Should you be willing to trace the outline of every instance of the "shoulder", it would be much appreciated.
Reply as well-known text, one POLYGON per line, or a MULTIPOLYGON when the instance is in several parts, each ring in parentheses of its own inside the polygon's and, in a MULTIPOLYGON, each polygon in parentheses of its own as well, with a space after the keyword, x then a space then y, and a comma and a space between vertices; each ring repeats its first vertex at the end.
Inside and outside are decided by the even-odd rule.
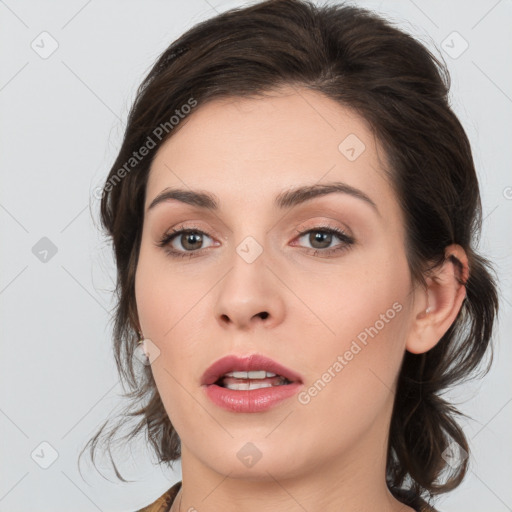
POLYGON ((168 512, 173 502, 181 487, 182 482, 180 481, 175 484, 162 495, 158 498, 152 503, 143 508, 140 509, 136 512, 168 512))

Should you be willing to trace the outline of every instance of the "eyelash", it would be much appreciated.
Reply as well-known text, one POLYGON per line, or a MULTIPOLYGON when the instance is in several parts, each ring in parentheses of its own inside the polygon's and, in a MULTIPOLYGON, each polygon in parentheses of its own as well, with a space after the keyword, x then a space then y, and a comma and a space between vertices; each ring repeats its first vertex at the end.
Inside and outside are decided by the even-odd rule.
MULTIPOLYGON (((350 236, 345 232, 339 228, 332 226, 322 225, 303 231, 296 230, 299 238, 311 232, 318 232, 332 234, 339 238, 343 242, 334 248, 324 249, 309 249, 315 256, 321 253, 322 257, 329 256, 336 253, 339 253, 350 248, 355 242, 354 238, 350 236)), ((194 251, 179 251, 169 248, 171 242, 179 235, 187 233, 195 233, 208 236, 208 234, 194 226, 182 229, 176 228, 165 234, 157 244, 157 246, 164 249, 172 258, 191 258, 197 256, 201 251, 201 249, 194 251)))

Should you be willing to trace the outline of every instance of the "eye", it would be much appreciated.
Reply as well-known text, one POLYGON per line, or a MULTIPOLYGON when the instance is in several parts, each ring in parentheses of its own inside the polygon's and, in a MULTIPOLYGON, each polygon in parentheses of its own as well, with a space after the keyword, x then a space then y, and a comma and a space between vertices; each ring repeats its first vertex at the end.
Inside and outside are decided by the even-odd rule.
POLYGON ((170 232, 165 234, 157 245, 160 247, 164 247, 169 254, 174 257, 192 257, 201 250, 214 244, 211 244, 204 247, 205 239, 211 239, 211 237, 202 231, 194 227, 190 227, 183 229, 174 229, 170 232))
POLYGON ((306 231, 299 232, 299 240, 304 239, 311 245, 315 255, 321 254, 325 256, 347 249, 355 243, 355 239, 339 228, 332 226, 318 226, 306 231), (331 245, 336 238, 342 243, 339 243, 333 247, 331 245))

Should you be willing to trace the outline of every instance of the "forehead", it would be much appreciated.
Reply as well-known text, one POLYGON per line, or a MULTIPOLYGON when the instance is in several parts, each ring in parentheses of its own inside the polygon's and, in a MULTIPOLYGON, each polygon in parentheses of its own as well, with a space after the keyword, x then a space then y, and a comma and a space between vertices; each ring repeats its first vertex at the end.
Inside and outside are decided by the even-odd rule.
POLYGON ((242 197, 246 204, 262 205, 262 201, 270 202, 277 193, 293 185, 322 183, 322 181, 341 181, 362 190, 379 201, 396 201, 383 169, 385 159, 384 154, 366 121, 354 111, 317 92, 302 88, 288 88, 261 97, 216 99, 198 107, 182 121, 183 125, 159 149, 152 163, 147 186, 146 207, 154 196, 167 187, 175 187, 208 190, 227 201, 242 197))

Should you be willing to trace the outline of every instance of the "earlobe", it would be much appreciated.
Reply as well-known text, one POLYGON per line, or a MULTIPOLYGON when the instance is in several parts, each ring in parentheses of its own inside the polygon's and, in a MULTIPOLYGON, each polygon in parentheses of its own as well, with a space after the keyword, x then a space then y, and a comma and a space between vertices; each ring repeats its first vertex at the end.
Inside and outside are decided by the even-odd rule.
POLYGON ((426 280, 427 288, 419 291, 417 295, 415 316, 413 320, 406 344, 406 348, 409 352, 418 354, 426 352, 436 345, 454 322, 462 306, 466 293, 465 284, 469 276, 469 271, 467 255, 461 246, 453 244, 445 248, 445 258, 442 264, 432 272, 426 280))

